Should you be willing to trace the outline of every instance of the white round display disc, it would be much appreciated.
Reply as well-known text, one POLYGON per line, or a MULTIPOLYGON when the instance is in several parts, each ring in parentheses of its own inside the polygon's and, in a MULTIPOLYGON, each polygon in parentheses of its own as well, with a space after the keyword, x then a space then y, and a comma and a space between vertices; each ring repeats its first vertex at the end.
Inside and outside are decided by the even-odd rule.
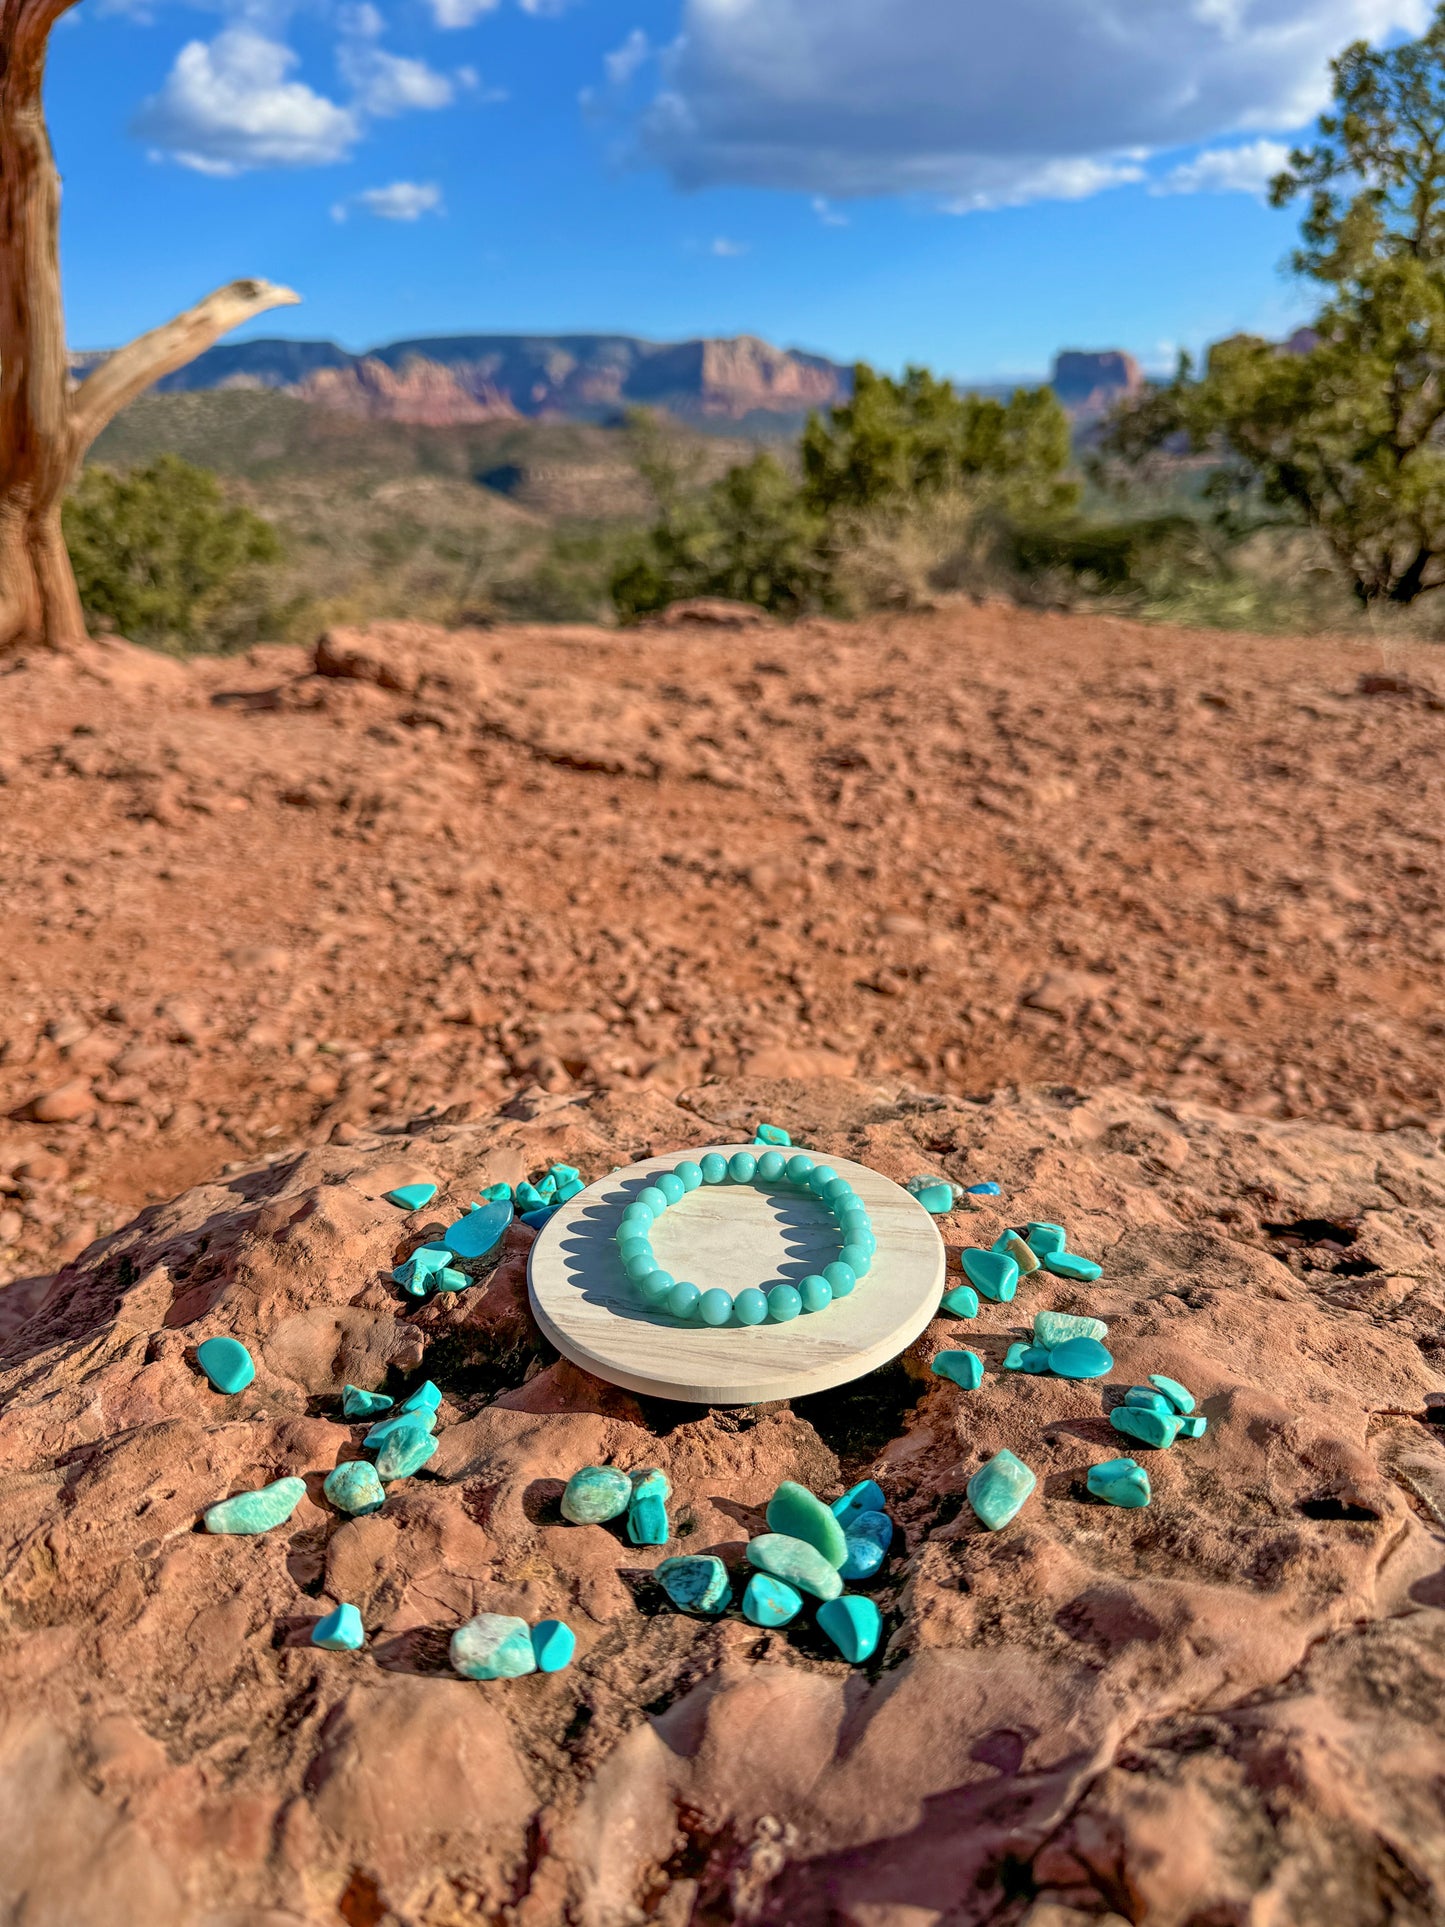
MULTIPOLYGON (((533 1242, 528 1271, 532 1307, 543 1333, 565 1358, 607 1381, 644 1395, 711 1405, 742 1405, 804 1396, 844 1384, 896 1358, 918 1336, 937 1310, 946 1275, 944 1246, 931 1216, 901 1187, 866 1167, 838 1157, 814 1155, 852 1183, 870 1214, 878 1247, 870 1270, 849 1296, 784 1324, 711 1328, 696 1320, 683 1324, 646 1306, 622 1268, 615 1239, 623 1208, 662 1172, 714 1150, 726 1158, 741 1149, 760 1156, 767 1146, 732 1144, 686 1149, 625 1168, 593 1184, 558 1210, 533 1242)), ((785 1184, 763 1189, 729 1182, 699 1187, 667 1210, 653 1228, 652 1246, 664 1270, 705 1290, 718 1285, 734 1295, 745 1288, 797 1282, 839 1257, 839 1228, 822 1202, 785 1184)))

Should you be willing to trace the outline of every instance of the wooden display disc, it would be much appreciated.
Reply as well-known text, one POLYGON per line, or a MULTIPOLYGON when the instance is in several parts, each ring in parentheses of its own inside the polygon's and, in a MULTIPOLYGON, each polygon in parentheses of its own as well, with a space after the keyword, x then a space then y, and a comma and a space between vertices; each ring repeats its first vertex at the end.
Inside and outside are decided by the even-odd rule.
MULTIPOLYGON (((896 1358, 915 1339, 936 1312, 945 1281, 945 1248, 932 1218, 905 1190, 868 1168, 842 1158, 817 1156, 853 1184, 870 1214, 878 1245, 871 1269, 848 1297, 784 1324, 712 1328, 695 1321, 683 1324, 648 1307, 623 1272, 615 1240, 623 1208, 662 1172, 714 1149, 725 1158, 742 1149, 759 1156, 766 1146, 731 1144, 687 1149, 631 1166, 593 1184, 554 1213, 531 1247, 528 1278, 532 1307, 543 1333, 563 1356, 594 1375, 640 1394, 707 1405, 742 1405, 797 1397, 845 1384, 896 1358)), ((667 1211, 653 1229, 653 1248, 664 1270, 705 1290, 717 1285, 735 1295, 745 1287, 797 1282, 838 1257, 839 1229, 822 1202, 785 1184, 765 1189, 730 1183, 701 1186, 667 1211)))

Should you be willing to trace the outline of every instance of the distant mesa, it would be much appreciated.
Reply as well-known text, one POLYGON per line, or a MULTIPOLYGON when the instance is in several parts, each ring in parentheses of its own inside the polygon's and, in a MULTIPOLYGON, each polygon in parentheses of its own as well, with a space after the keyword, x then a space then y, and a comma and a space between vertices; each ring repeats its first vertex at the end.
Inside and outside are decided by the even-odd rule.
POLYGON ((1146 384, 1142 369, 1133 356, 1122 350, 1093 351, 1065 350, 1056 356, 1050 383, 1057 398, 1074 418, 1085 419, 1104 413, 1119 401, 1140 392, 1146 384))

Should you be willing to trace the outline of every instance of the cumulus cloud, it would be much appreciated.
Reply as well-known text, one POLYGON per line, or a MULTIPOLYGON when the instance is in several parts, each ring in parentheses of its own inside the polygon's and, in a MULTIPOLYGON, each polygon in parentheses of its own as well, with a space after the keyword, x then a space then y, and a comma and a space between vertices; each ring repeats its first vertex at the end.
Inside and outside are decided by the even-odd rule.
POLYGON ((1274 178, 1287 166, 1290 149, 1284 144, 1267 138, 1239 146, 1209 150, 1174 168, 1151 187, 1151 192, 1161 195, 1224 192, 1239 192, 1263 196, 1274 178))
POLYGON ((467 27, 484 14, 497 8, 500 0, 430 0, 431 11, 436 25, 443 29, 459 29, 467 27))
POLYGON ((424 60, 395 55, 371 44, 342 45, 338 61, 342 76, 354 91, 359 108, 373 117, 393 117, 407 111, 436 109, 449 105, 455 92, 453 80, 429 67, 424 60))
POLYGON ((710 242, 709 252, 716 258, 728 259, 741 257, 748 252, 748 245, 719 235, 710 242))
POLYGON ((358 112, 323 96, 304 83, 287 77, 298 63, 294 51, 246 26, 225 30, 211 42, 192 41, 181 49, 161 91, 143 104, 134 123, 137 134, 187 167, 214 175, 232 175, 254 167, 317 165, 344 159, 361 133, 358 112))
POLYGON ((1346 40, 1423 27, 1428 0, 1108 0, 1015 0, 1001 8, 976 0, 685 0, 682 31, 663 59, 663 83, 639 125, 639 146, 685 187, 734 182, 838 197, 925 191, 968 210, 1051 196, 1074 198, 1129 179, 1147 156, 1239 135, 1293 128, 1312 118, 1327 96, 1327 60, 1346 40))
POLYGON ((345 220, 351 207, 356 206, 378 218, 392 221, 415 222, 427 213, 443 213, 441 189, 435 183, 398 182, 361 191, 349 202, 338 203, 332 210, 333 218, 340 222, 345 220))
POLYGON ((609 83, 617 87, 625 86, 635 75, 649 57, 651 49, 647 34, 641 28, 634 28, 618 48, 604 56, 603 64, 609 83))

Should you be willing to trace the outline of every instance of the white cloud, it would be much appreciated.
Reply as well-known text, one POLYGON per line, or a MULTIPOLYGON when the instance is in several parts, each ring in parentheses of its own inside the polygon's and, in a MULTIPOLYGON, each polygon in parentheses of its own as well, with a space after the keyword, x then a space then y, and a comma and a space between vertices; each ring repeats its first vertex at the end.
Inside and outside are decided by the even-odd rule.
POLYGON ((625 86, 645 63, 652 51, 646 34, 641 28, 634 28, 618 48, 605 56, 603 64, 609 82, 616 87, 625 86))
POLYGON ((710 244, 709 251, 714 257, 726 259, 739 258, 748 252, 748 244, 732 240, 726 237, 718 236, 710 244))
POLYGON ((134 131, 185 166, 214 175, 232 175, 254 167, 316 165, 344 159, 361 133, 358 113, 319 94, 303 82, 286 78, 298 62, 294 51, 250 28, 237 26, 224 31, 209 43, 194 40, 181 49, 161 91, 141 105, 134 131))
POLYGON ((342 202, 333 207, 332 214, 337 221, 345 221, 353 204, 376 217, 390 221, 415 222, 427 213, 444 213, 441 190, 436 184, 399 181, 388 185, 364 190, 354 197, 352 202, 342 202))
POLYGON ((833 206, 826 196, 816 194, 812 199, 812 210, 824 226, 837 228, 846 226, 850 224, 847 216, 833 206))
POLYGON ((1287 166, 1290 149, 1285 144, 1264 138, 1241 146, 1208 150, 1175 168, 1150 188, 1155 195, 1221 192, 1239 192, 1262 196, 1266 193, 1272 180, 1287 166))
POLYGON ((435 24, 441 29, 461 29, 470 26, 476 19, 498 7, 499 0, 429 0, 435 24))
POLYGON ((354 89, 358 106, 369 115, 389 118, 410 110, 435 110, 451 103, 455 92, 453 80, 429 67, 424 60, 394 55, 370 44, 342 44, 337 61, 344 80, 354 89))
POLYGON ((998 206, 1050 195, 1077 197, 1128 179, 1147 156, 1228 138, 1294 128, 1311 118, 1327 98, 1327 61, 1348 40, 1423 27, 1428 0, 1013 0, 1002 8, 976 0, 685 0, 681 34, 663 58, 663 84, 639 125, 640 148, 687 188, 726 182, 797 190, 832 197, 919 191, 946 197, 959 208, 998 206))

